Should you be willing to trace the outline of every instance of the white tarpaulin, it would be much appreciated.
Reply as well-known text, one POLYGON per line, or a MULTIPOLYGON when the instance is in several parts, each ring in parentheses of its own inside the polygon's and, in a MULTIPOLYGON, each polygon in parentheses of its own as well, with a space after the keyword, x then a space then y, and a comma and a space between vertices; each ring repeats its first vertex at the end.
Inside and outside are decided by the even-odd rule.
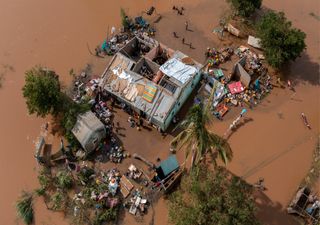
POLYGON ((240 31, 239 30, 229 23, 227 26, 227 28, 228 32, 238 37, 240 36, 240 31))
POLYGON ((185 83, 197 70, 196 68, 192 66, 186 65, 177 59, 175 58, 173 58, 169 60, 159 68, 161 72, 162 72, 168 76, 171 77, 173 77, 179 81, 183 83, 185 83))
POLYGON ((247 43, 252 46, 256 48, 261 49, 262 47, 260 43, 261 41, 262 40, 253 36, 250 36, 249 34, 248 41, 247 43))
POLYGON ((130 83, 131 83, 133 79, 130 74, 129 74, 124 70, 120 68, 114 68, 112 71, 113 73, 119 77, 119 78, 128 80, 129 82, 130 83))

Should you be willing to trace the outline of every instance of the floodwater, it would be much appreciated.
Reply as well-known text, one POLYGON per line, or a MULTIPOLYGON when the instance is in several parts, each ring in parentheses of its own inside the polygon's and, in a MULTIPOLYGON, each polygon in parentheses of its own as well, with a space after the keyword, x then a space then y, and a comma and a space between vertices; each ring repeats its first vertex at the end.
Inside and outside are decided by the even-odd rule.
MULTIPOLYGON (((188 1, 131 0, 105 1, 68 0, 58 5, 56 1, 24 0, 0 0, 0 76, 4 76, 0 93, 1 110, 0 115, 0 175, 2 182, 0 190, 0 224, 16 224, 14 202, 22 189, 32 190, 38 186, 36 176, 36 163, 33 157, 34 151, 34 141, 39 134, 40 127, 44 120, 28 115, 21 91, 24 81, 24 71, 38 64, 54 69, 66 85, 70 80, 69 71, 72 67, 77 72, 87 63, 94 62, 100 64, 100 68, 93 68, 99 76, 105 62, 99 59, 94 59, 90 54, 87 46, 92 49, 105 38, 111 26, 119 27, 120 21, 119 11, 121 6, 128 11, 130 15, 136 15, 154 5, 159 13, 165 15, 156 27, 160 30, 156 37, 170 46, 180 49, 201 62, 204 50, 209 44, 214 45, 216 40, 211 31, 227 7, 223 1, 214 0, 188 1), (179 17, 171 13, 173 3, 187 8, 186 15, 190 21, 190 26, 197 32, 183 33, 183 25, 186 17, 179 17), (190 40, 197 49, 191 50, 174 40, 170 34, 173 30, 186 36, 186 40, 190 40)), ((300 181, 308 170, 315 141, 319 133, 319 37, 319 29, 320 21, 310 15, 311 12, 320 16, 318 0, 303 2, 296 0, 265 0, 265 7, 284 11, 293 24, 307 33, 307 51, 288 70, 288 75, 293 76, 297 85, 295 94, 287 90, 276 90, 257 108, 247 114, 254 119, 243 126, 229 139, 234 151, 234 160, 228 167, 238 175, 243 176, 251 183, 261 176, 265 178, 268 190, 261 199, 268 205, 258 215, 270 224, 286 224, 279 221, 285 221, 283 210, 300 181), (311 131, 304 128, 300 116, 302 110, 306 114, 312 127, 311 131)), ((61 215, 47 211, 41 201, 36 202, 36 224, 68 224, 61 215)), ((216 123, 217 132, 223 133, 232 119, 230 114, 225 123, 216 123)), ((156 213, 156 224, 166 224, 166 218, 156 213)), ((167 214, 163 202, 155 207, 165 214, 167 214)))

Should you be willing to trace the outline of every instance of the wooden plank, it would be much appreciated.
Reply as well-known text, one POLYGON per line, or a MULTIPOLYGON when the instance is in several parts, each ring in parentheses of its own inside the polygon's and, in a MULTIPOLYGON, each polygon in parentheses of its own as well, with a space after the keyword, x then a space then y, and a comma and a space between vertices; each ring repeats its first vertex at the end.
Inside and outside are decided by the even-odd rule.
POLYGON ((125 199, 130 193, 134 186, 133 185, 123 174, 120 180, 120 187, 121 185, 120 191, 125 199))
POLYGON ((122 175, 121 180, 120 178, 120 183, 122 186, 126 186, 124 187, 129 191, 131 191, 133 188, 134 187, 132 183, 128 180, 126 176, 122 175))
POLYGON ((130 193, 125 187, 121 186, 120 191, 124 198, 127 198, 130 193))

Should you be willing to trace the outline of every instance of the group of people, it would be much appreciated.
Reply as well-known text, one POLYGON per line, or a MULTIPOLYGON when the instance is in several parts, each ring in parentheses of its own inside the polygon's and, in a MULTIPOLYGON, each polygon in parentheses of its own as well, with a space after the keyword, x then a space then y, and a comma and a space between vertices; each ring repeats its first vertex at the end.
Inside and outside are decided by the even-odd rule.
MULTIPOLYGON (((191 50, 193 47, 191 41, 190 43, 186 43, 185 40, 184 36, 183 38, 182 36, 182 44, 190 45, 189 46, 191 50)), ((189 28, 189 24, 187 20, 185 23, 185 29, 186 31, 190 31, 189 28)), ((174 32, 172 33, 174 38, 179 38, 179 37, 176 32, 174 32)))
POLYGON ((137 130, 140 131, 142 126, 143 126, 143 120, 139 115, 136 122, 135 119, 131 116, 129 116, 128 121, 130 123, 130 127, 132 128, 137 127, 137 130))
POLYGON ((185 10, 184 7, 180 7, 180 8, 176 6, 172 6, 174 7, 172 9, 177 11, 177 15, 183 15, 183 11, 185 10))

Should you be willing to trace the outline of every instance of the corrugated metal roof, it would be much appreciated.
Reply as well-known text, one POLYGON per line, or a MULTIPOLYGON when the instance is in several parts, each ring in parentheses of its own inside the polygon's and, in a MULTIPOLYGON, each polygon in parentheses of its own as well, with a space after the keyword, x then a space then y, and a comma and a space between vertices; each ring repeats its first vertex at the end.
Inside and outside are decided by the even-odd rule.
POLYGON ((165 177, 171 173, 172 172, 179 168, 179 165, 175 155, 172 155, 170 156, 165 160, 161 162, 159 167, 161 168, 165 177))
MULTIPOLYGON (((181 91, 184 86, 188 85, 191 80, 190 78, 194 77, 202 65, 193 60, 194 65, 186 65, 180 61, 187 56, 179 51, 172 52, 171 57, 163 66, 174 61, 178 63, 182 68, 177 68, 173 65, 170 66, 177 71, 164 75, 161 81, 157 84, 144 77, 144 76, 135 71, 136 68, 142 60, 153 60, 150 58, 142 56, 138 63, 124 55, 120 50, 111 61, 111 63, 104 72, 102 82, 99 83, 104 89, 121 99, 130 105, 144 112, 151 119, 155 119, 159 123, 164 123, 167 117, 174 105, 176 101, 180 96, 181 91), (152 100, 149 102, 142 98, 142 94, 137 94, 135 90, 130 89, 130 87, 134 88, 136 84, 140 87, 145 87, 149 84, 151 84, 158 88, 152 100), (161 84, 164 78, 170 85, 170 81, 175 87, 174 92, 167 91, 161 84)), ((149 52, 150 54, 156 47, 149 52)))
POLYGON ((86 148, 86 145, 91 136, 93 136, 97 131, 100 132, 100 131, 105 129, 103 123, 90 111, 87 112, 78 116, 77 121, 75 125, 72 130, 72 132, 84 148, 86 148))
POLYGON ((186 65, 176 58, 173 58, 169 60, 159 68, 165 74, 170 77, 173 77, 179 81, 183 84, 187 82, 197 71, 197 70, 194 66, 186 65))

